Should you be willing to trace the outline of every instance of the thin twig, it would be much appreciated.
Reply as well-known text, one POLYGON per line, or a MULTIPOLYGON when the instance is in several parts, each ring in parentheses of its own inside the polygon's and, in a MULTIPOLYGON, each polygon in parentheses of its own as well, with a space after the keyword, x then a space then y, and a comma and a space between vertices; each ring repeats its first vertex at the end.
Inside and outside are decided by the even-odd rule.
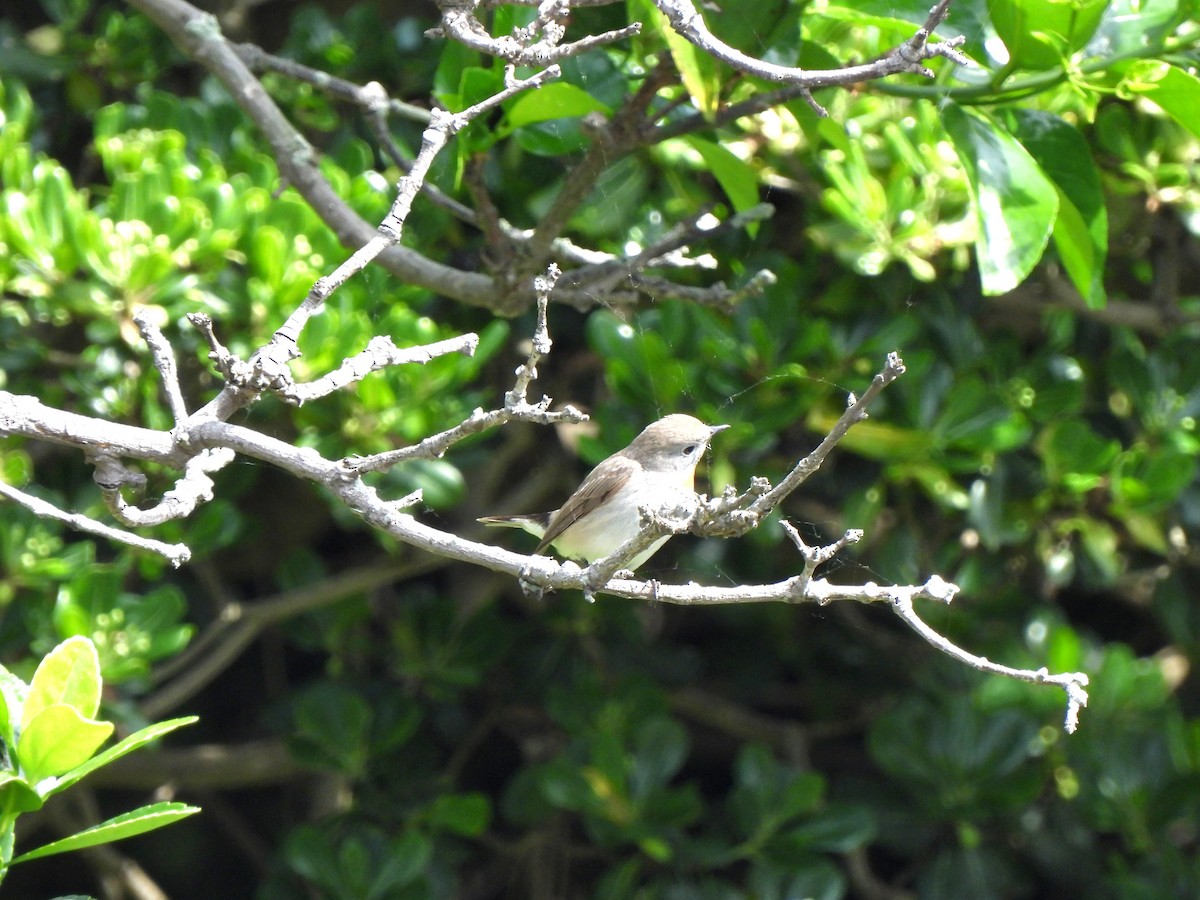
POLYGON ((959 65, 970 65, 970 61, 958 49, 966 40, 961 36, 934 44, 928 43, 932 32, 948 15, 951 0, 941 0, 932 8, 926 21, 913 37, 883 56, 869 63, 830 70, 810 70, 773 64, 745 54, 713 35, 692 0, 655 0, 655 4, 675 31, 697 47, 740 72, 768 81, 789 84, 804 98, 818 115, 824 116, 828 114, 812 96, 811 91, 823 87, 853 84, 882 78, 899 73, 913 73, 932 78, 934 74, 922 62, 937 56, 945 57, 959 65))
POLYGON ((589 35, 577 41, 565 44, 560 43, 565 31, 555 20, 569 11, 569 4, 561 4, 562 10, 555 15, 539 16, 529 29, 520 29, 513 35, 493 37, 477 19, 473 7, 477 4, 456 0, 441 0, 442 15, 440 26, 426 31, 427 36, 452 38, 472 49, 503 59, 514 66, 544 66, 581 53, 637 35, 641 30, 641 23, 633 23, 622 28, 596 35, 589 35))
POLYGON ((552 347, 548 326, 548 302, 561 273, 556 265, 551 264, 544 275, 534 279, 538 313, 529 355, 524 363, 517 368, 515 386, 505 394, 503 407, 487 411, 477 408, 463 421, 454 427, 426 438, 415 445, 364 457, 351 457, 342 461, 348 472, 357 475, 384 470, 407 460, 441 458, 450 447, 468 437, 516 420, 546 424, 584 422, 588 417, 572 406, 550 412, 551 399, 545 396, 531 404, 527 397, 528 388, 537 375, 537 365, 552 347))
POLYGON ((188 415, 178 376, 178 368, 173 348, 153 321, 147 308, 141 307, 134 313, 133 320, 150 350, 153 361, 162 379, 163 388, 169 408, 176 423, 182 420, 188 415))
POLYGON ((469 333, 429 344, 400 349, 389 336, 375 336, 363 351, 343 361, 337 369, 309 383, 292 385, 280 392, 282 398, 297 405, 325 396, 359 381, 371 373, 392 366, 416 363, 425 364, 439 357, 454 353, 473 356, 478 346, 478 335, 469 333))
POLYGON ((174 487, 165 493, 160 501, 148 510, 128 504, 121 494, 119 485, 101 484, 101 494, 109 510, 118 521, 130 527, 149 527, 188 517, 198 506, 213 499, 214 482, 209 476, 234 462, 235 454, 227 448, 213 448, 200 451, 185 463, 184 473, 175 483, 174 487))
POLYGON ((1081 672, 1052 674, 1044 667, 1037 670, 1017 669, 992 662, 984 657, 974 655, 956 645, 933 629, 917 616, 912 604, 912 597, 900 593, 890 599, 891 608, 908 626, 930 644, 947 655, 979 671, 1008 677, 1034 684, 1048 684, 1057 685, 1065 691, 1067 700, 1064 728, 1070 734, 1076 730, 1081 709, 1087 705, 1088 695, 1085 689, 1089 682, 1088 676, 1081 672))
POLYGON ((168 560, 173 567, 178 567, 190 559, 191 551, 183 544, 170 544, 118 530, 79 513, 70 513, 59 509, 52 504, 0 481, 0 496, 26 508, 39 517, 53 519, 77 530, 158 554, 168 560))

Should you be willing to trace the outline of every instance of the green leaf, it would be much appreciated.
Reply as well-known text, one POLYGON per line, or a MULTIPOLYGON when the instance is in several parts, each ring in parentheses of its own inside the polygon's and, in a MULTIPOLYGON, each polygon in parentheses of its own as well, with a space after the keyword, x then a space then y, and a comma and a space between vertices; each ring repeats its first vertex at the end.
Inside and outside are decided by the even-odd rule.
POLYGON ((10 772, 0 772, 0 816, 10 816, 18 813, 34 811, 42 807, 44 800, 24 779, 10 772))
POLYGON ((635 798, 642 798, 668 783, 678 771, 686 758, 689 744, 686 730, 676 722, 664 716, 656 716, 643 723, 638 729, 633 757, 630 784, 631 795, 635 798))
POLYGON ((719 64, 711 55, 699 49, 667 24, 665 16, 657 12, 651 20, 658 23, 683 84, 696 107, 708 121, 713 120, 720 103, 720 94, 723 80, 720 73, 719 64))
POLYGON ((1094 308, 1103 307, 1105 300, 1103 278, 1108 242, 1107 214, 1101 182, 1088 141, 1079 130, 1055 115, 1037 110, 1013 110, 1010 121, 1015 136, 1055 184, 1059 200, 1059 213, 1054 225, 1053 238, 1063 266, 1087 304, 1094 308))
POLYGON ((791 900, 798 897, 807 900, 842 900, 849 895, 845 877, 837 866, 828 860, 806 854, 782 860, 756 859, 751 872, 748 895, 759 900, 791 900))
POLYGON ((945 125, 968 175, 978 229, 976 248, 983 290, 986 295, 1003 294, 1013 289, 1027 277, 1040 259, 1053 231, 1059 205, 1057 188, 1021 144, 991 119, 976 111, 949 105, 943 114, 945 125))
POLYGON ((150 725, 128 736, 101 753, 89 759, 81 765, 63 774, 54 786, 44 793, 47 797, 59 792, 76 783, 90 773, 181 727, 192 724, 199 720, 196 715, 168 720, 150 725))
MULTIPOLYGON (((688 144, 701 154, 709 171, 717 180, 737 212, 742 212, 759 203, 758 175, 752 166, 738 157, 725 147, 717 143, 699 138, 693 135, 686 138, 688 144)), ((758 223, 750 223, 747 227, 747 232, 753 237, 758 229, 758 223)))
POLYGON ((54 704, 40 711, 22 732, 16 750, 22 773, 28 782, 35 785, 46 777, 60 775, 85 763, 109 737, 114 727, 112 723, 92 720, 82 716, 75 707, 64 704, 54 704))
POLYGON ((14 722, 19 720, 29 688, 27 684, 0 664, 0 738, 7 747, 15 745, 14 722))
POLYGON ((988 0, 987 6, 994 26, 1009 52, 1010 65, 1024 69, 1037 70, 1056 68, 1075 51, 1086 45, 1096 31, 1110 0, 988 0))
POLYGON ((1187 6, 1178 0, 1113 0, 1107 7, 1096 32, 1084 51, 1085 56, 1112 59, 1128 55, 1138 55, 1145 52, 1146 47, 1159 45, 1165 36, 1177 26, 1188 14, 1187 6))
POLYGON ((1037 725, 1012 709, 985 713, 973 707, 968 698, 956 696, 937 704, 913 697, 877 719, 870 728, 870 750, 877 764, 912 793, 929 815, 949 819, 993 803, 1013 805, 1029 801, 1040 789, 1041 776, 1028 762, 1037 725))
POLYGON ((162 802, 143 807, 117 816, 69 837, 43 846, 14 858, 13 863, 21 862, 109 843, 138 835, 175 822, 199 812, 200 808, 177 802, 162 802))
POLYGON ((1139 60, 1128 67, 1118 87, 1118 93, 1127 97, 1143 97, 1152 101, 1195 136, 1200 137, 1200 79, 1184 70, 1160 60, 1139 60))
POLYGON ((484 101, 492 97, 503 90, 505 86, 502 72, 492 68, 480 66, 472 66, 465 69, 462 74, 459 87, 460 107, 450 111, 459 112, 484 101))
POLYGON ((536 787, 542 799, 551 806, 572 810, 580 810, 585 808, 594 795, 580 767, 563 758, 556 758, 543 766, 537 772, 536 787))
POLYGON ((1011 410, 997 391, 975 375, 969 375, 956 382, 954 390, 947 395, 936 422, 930 430, 937 446, 973 450, 981 452, 1006 450, 1024 443, 1028 438, 1028 428, 1023 416, 1011 410))
POLYGON ((414 830, 409 830, 401 837, 390 844, 386 861, 373 881, 367 895, 367 900, 395 896, 396 890, 416 880, 424 871, 432 854, 432 844, 429 838, 414 830))
POLYGON ((408 461, 397 473, 397 481, 403 485, 404 490, 409 491, 418 489, 422 490, 424 503, 433 509, 440 509, 452 506, 461 501, 466 489, 465 481, 460 468, 445 460, 417 460, 408 461))
POLYGON ((789 820, 812 812, 822 803, 826 783, 820 774, 812 772, 799 773, 775 759, 770 750, 760 745, 747 745, 739 754, 735 764, 736 787, 731 795, 732 810, 736 821, 745 835, 760 838, 770 833, 789 820))
POLYGON ((486 831, 491 818, 491 806, 487 795, 475 792, 458 794, 449 794, 438 796, 429 807, 427 815, 431 824, 465 836, 477 836, 486 831))
MULTIPOLYGON (((720 36, 725 43, 759 58, 764 58, 767 42, 780 25, 789 15, 798 16, 798 12, 788 0, 756 0, 752 3, 707 3, 699 6, 702 10, 710 31, 720 36)), ((792 39, 795 35, 795 28, 786 36, 792 39)), ((787 48, 795 52, 794 44, 787 48)), ((773 46, 769 49, 773 53, 777 48, 773 46)), ((765 57, 778 62, 770 56, 765 57)))
POLYGON ((439 103, 451 110, 459 108, 459 90, 462 80, 463 72, 469 67, 481 65, 482 58, 479 53, 456 41, 445 41, 434 76, 433 92, 439 103))
POLYGON ((952 847, 939 853, 930 865, 922 871, 918 884, 919 896, 926 900, 958 900, 968 897, 978 900, 991 900, 1020 895, 1021 876, 1010 859, 991 847, 976 848, 952 847))
POLYGON ((1177 501, 1180 495, 1196 479, 1197 461, 1191 454, 1168 447, 1151 448, 1138 445, 1121 455, 1114 469, 1112 486, 1114 500, 1119 506, 1145 513, 1161 513, 1177 501))
POLYGON ((1053 484, 1061 484, 1075 492, 1084 493, 1098 486, 1108 475, 1110 469, 1120 450, 1119 442, 1114 439, 1105 439, 1096 434, 1085 421, 1069 419, 1050 426, 1038 441, 1048 480, 1053 484))
POLYGON ((99 707, 101 684, 100 666, 97 651, 90 639, 76 635, 62 642, 43 658, 34 675, 22 713, 22 732, 45 709, 51 705, 64 704, 77 710, 81 718, 88 719, 94 716, 99 707))
POLYGON ((863 846, 873 839, 876 833, 876 822, 869 809, 858 805, 836 804, 824 810, 810 820, 789 831, 788 837, 796 840, 798 845, 806 849, 835 853, 846 853, 863 846))
POLYGON ((568 83, 557 82, 547 84, 536 90, 523 93, 509 108, 499 131, 502 135, 531 124, 557 119, 582 117, 594 111, 611 112, 610 108, 579 87, 568 83))
POLYGON ((304 693, 296 701, 292 743, 294 750, 306 760, 325 767, 331 767, 352 775, 360 774, 369 754, 368 742, 373 713, 371 705, 357 693, 343 686, 322 681, 304 693))

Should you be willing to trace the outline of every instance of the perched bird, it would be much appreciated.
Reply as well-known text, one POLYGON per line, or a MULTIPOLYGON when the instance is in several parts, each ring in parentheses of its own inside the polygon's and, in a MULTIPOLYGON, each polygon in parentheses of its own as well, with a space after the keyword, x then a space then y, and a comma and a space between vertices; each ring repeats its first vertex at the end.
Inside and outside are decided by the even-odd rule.
MULTIPOLYGON (((639 533, 639 507, 656 509, 694 497, 694 471, 713 436, 729 425, 710 426, 689 415, 671 414, 649 425, 626 447, 599 463, 558 511, 522 516, 491 516, 478 519, 484 524, 522 528, 542 539, 534 552, 540 554, 552 545, 564 557, 592 562, 608 555, 639 533)), ((635 569, 649 559, 669 538, 663 535, 655 544, 628 562, 627 569, 635 569)))

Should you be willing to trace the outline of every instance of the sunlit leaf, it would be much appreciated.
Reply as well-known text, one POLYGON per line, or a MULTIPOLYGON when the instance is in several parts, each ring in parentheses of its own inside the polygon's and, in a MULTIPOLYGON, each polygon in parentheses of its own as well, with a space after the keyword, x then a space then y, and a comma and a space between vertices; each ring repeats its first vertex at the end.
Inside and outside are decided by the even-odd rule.
POLYGON ((1178 67, 1159 60, 1141 60, 1129 65, 1117 90, 1128 96, 1140 96, 1152 101, 1195 136, 1200 137, 1200 79, 1178 67))
POLYGON ((1101 181, 1087 140, 1079 130, 1057 116, 1037 110, 1014 110, 1011 119, 1015 136, 1055 184, 1059 200, 1059 209, 1053 232, 1054 243, 1065 269, 1083 298, 1092 307, 1103 306, 1105 299, 1103 279, 1108 243, 1107 215, 1101 181))
POLYGON ((996 295, 1006 293, 1025 280, 1040 259, 1053 231, 1058 211, 1058 192, 1054 184, 1020 143, 993 120, 976 111, 957 106, 947 106, 944 115, 945 124, 968 174, 978 227, 976 250, 984 294, 996 295))
POLYGON ((99 708, 101 681, 98 653, 92 641, 80 635, 63 641, 41 660, 30 685, 30 691, 24 705, 21 722, 24 730, 47 706, 63 704, 75 708, 82 718, 91 718, 99 708))
POLYGON ((117 743, 91 758, 79 766, 63 774, 52 787, 45 792, 46 796, 50 796, 68 788, 90 773, 179 728, 197 722, 199 717, 189 716, 167 720, 150 725, 126 737, 117 743))
POLYGON ((610 112, 608 107, 577 86, 567 83, 558 82, 547 84, 535 90, 521 94, 508 110, 501 128, 501 133, 535 123, 555 119, 580 117, 596 111, 610 112))
POLYGON ((200 808, 177 802, 163 802, 146 806, 115 817, 64 839, 45 845, 15 858, 13 864, 109 843, 131 837, 159 828, 200 812, 200 808))
POLYGON ((53 704, 38 712, 22 731, 16 748, 22 774, 34 785, 46 777, 60 775, 82 764, 89 759, 111 734, 114 727, 112 723, 96 721, 83 717, 75 707, 64 704, 53 704))

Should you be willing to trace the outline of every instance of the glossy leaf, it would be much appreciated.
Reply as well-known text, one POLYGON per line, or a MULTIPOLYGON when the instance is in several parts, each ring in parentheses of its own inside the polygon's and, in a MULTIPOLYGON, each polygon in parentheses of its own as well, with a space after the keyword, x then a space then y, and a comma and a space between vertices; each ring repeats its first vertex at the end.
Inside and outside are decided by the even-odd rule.
POLYGON ((848 853, 865 845, 876 835, 876 821, 865 807, 834 804, 822 810, 799 826, 791 829, 788 834, 789 839, 810 850, 838 853, 848 853))
POLYGON ((153 804, 119 815, 69 837, 51 843, 16 857, 12 863, 22 862, 109 843, 138 835, 184 819, 200 811, 199 807, 177 802, 162 802, 153 804))
POLYGON ((101 686, 101 679, 98 654, 92 641, 77 635, 62 642, 43 658, 31 680, 29 695, 25 701, 21 720, 22 730, 27 729, 33 720, 51 705, 64 704, 75 709, 81 718, 87 719, 94 716, 99 707, 101 686))
POLYGON ((0 809, 11 815, 38 810, 43 806, 44 798, 23 778, 10 772, 0 771, 0 809))
POLYGON ((1151 100, 1196 137, 1200 137, 1200 78, 1164 61, 1152 60, 1141 60, 1129 65, 1117 90, 1129 97, 1138 96, 1151 100))
POLYGON ((1099 437, 1083 420, 1071 419, 1051 426, 1039 441, 1047 474, 1052 483, 1061 484, 1073 491, 1082 493, 1092 489, 1102 482, 1120 449, 1118 441, 1099 437))
POLYGON ((197 722, 199 717, 189 716, 167 720, 147 726, 129 735, 110 747, 62 775, 45 793, 47 797, 64 790, 94 771, 142 747, 179 728, 197 722))
POLYGON ((751 895, 758 900, 790 900, 795 897, 807 900, 843 900, 847 895, 846 878, 838 867, 827 860, 800 855, 787 860, 758 861, 751 871, 749 886, 751 895))
POLYGON ((111 735, 114 727, 112 723, 96 721, 83 717, 75 707, 64 704, 54 704, 44 708, 33 717, 23 729, 16 749, 22 775, 32 784, 36 785, 47 777, 61 775, 85 763, 111 735))
POLYGON ((989 847, 947 849, 938 854, 920 881, 920 895, 929 900, 959 900, 965 896, 980 900, 997 900, 1021 894, 1022 877, 1000 852, 989 847))
POLYGON ((944 112, 944 122, 968 174, 978 232, 976 251, 984 293, 994 295, 1008 292, 1024 281, 1040 259, 1054 228, 1058 211, 1058 190, 1022 145, 994 121, 977 112, 951 105, 944 112))
POLYGON ((1108 0, 987 0, 992 22, 1008 50, 1011 65, 1020 68, 1039 70, 1058 67, 1074 52, 1086 45, 1096 31, 1108 5, 1108 0))
POLYGON ((1107 215, 1101 182, 1088 142, 1079 130, 1062 119, 1049 113, 1033 110, 1013 110, 1012 115, 1013 133, 1055 185, 1059 200, 1059 207, 1053 233, 1054 243, 1064 267, 1087 304, 1093 307, 1103 306, 1105 299, 1103 280, 1108 243, 1107 215))
MULTIPOLYGON (((672 59, 679 71, 683 84, 696 107, 706 119, 712 119, 719 104, 723 80, 719 65, 714 58, 687 40, 663 22, 662 33, 668 46, 672 59)), ((661 14, 654 13, 655 18, 661 19, 661 14)))
POLYGON ((639 728, 632 760, 631 793, 634 798, 647 796, 651 791, 667 784, 675 775, 686 758, 689 745, 686 731, 677 723, 665 717, 656 717, 647 721, 639 728))
POLYGON ((28 694, 29 686, 5 667, 0 664, 0 738, 6 746, 13 746, 15 742, 14 726, 18 724, 21 718, 23 705, 28 694))
POLYGON ((593 112, 612 112, 607 105, 597 100, 589 93, 570 83, 552 82, 537 89, 520 95, 507 111, 499 132, 504 133, 536 123, 556 119, 581 117, 593 112))
POLYGON ((486 830, 491 818, 491 804, 485 795, 478 793, 466 793, 464 794, 446 794, 438 797, 429 808, 426 815, 431 824, 468 837, 480 835, 486 830))
POLYGON ((1106 7, 1098 28, 1084 51, 1084 56, 1114 59, 1139 53, 1159 43, 1179 21, 1189 14, 1190 3, 1177 0, 1113 0, 1106 7))
POLYGON ((367 900, 391 897, 394 891, 416 881, 428 866, 433 848, 431 841, 416 830, 409 830, 392 842, 388 850, 386 861, 380 868, 366 895, 367 900))
MULTIPOLYGON (((735 211, 742 212, 756 205, 759 201, 758 176, 753 167, 719 144, 690 135, 688 142, 703 158, 708 169, 721 185, 735 211)), ((759 223, 751 223, 746 229, 752 237, 757 231, 759 223)))

